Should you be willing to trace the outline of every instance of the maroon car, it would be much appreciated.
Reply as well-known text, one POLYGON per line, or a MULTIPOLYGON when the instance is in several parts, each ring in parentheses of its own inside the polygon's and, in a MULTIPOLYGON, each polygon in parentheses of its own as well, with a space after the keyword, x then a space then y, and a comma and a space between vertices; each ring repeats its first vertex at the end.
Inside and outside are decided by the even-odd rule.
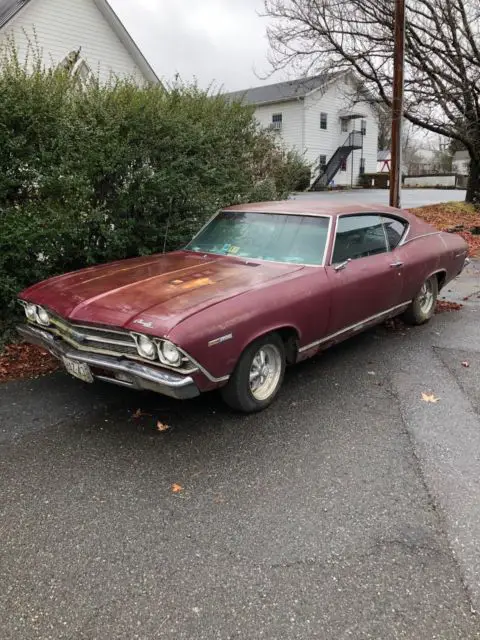
POLYGON ((20 297, 28 322, 17 329, 26 340, 44 347, 61 360, 69 373, 89 383, 97 379, 131 388, 152 390, 176 398, 190 398, 219 387, 228 405, 245 413, 263 409, 276 397, 283 379, 286 364, 294 364, 370 326, 402 313, 411 324, 428 322, 434 311, 438 291, 461 272, 467 259, 467 245, 461 237, 437 231, 407 211, 380 206, 335 206, 329 197, 321 203, 303 200, 241 205, 221 210, 184 249, 163 255, 136 258, 88 268, 44 281, 25 290, 20 297))

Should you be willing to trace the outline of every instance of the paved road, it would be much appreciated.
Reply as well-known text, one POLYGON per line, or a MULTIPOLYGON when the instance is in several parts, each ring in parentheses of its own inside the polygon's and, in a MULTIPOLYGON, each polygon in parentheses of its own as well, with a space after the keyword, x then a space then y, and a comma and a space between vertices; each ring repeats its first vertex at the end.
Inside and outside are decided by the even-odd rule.
MULTIPOLYGON (((330 198, 344 202, 356 202, 388 205, 389 199, 389 194, 388 190, 376 189, 369 190, 355 189, 350 191, 313 192, 297 194, 291 197, 308 200, 330 198)), ((402 207, 409 208, 451 201, 461 201, 465 200, 465 190, 418 189, 404 189, 402 192, 402 207)))
POLYGON ((107 386, 84 386, 61 374, 26 383, 0 385, 1 458, 0 633, 2 640, 245 639, 249 640, 374 639, 456 640, 480 638, 480 572, 480 266, 472 267, 447 295, 459 298, 472 294, 461 311, 437 315, 428 326, 396 332, 379 327, 289 371, 279 402, 259 416, 233 416, 214 395, 181 404, 154 396, 129 393, 107 386), (154 430, 157 418, 173 426, 166 434, 154 430), (436 405, 421 401, 422 391, 441 397, 436 405), (185 491, 172 494, 171 483, 179 483, 185 491), (138 407, 148 414, 136 420, 132 415, 138 407))

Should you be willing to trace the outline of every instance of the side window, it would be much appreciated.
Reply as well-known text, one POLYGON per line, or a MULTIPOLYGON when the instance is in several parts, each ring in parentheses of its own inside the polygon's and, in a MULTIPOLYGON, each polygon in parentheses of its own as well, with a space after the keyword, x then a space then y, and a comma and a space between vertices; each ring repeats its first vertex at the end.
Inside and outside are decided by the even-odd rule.
POLYGON ((400 242, 407 228, 408 224, 404 221, 398 219, 387 217, 382 217, 382 221, 384 225, 390 249, 396 248, 400 242))
POLYGON ((342 216, 338 220, 332 264, 337 264, 343 262, 348 259, 355 259, 384 253, 388 251, 384 230, 381 217, 376 215, 356 215, 354 216, 342 216))
POLYGON ((323 112, 321 112, 320 115, 320 129, 327 130, 327 120, 328 116, 327 113, 323 112))

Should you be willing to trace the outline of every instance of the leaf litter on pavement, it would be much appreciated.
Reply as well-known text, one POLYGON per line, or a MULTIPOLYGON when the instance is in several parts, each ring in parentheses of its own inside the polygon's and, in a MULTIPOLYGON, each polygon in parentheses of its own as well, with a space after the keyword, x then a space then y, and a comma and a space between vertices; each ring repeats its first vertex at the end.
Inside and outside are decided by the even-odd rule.
POLYGON ((437 397, 432 393, 428 393, 422 392, 422 399, 424 402, 431 403, 436 403, 441 399, 437 397))

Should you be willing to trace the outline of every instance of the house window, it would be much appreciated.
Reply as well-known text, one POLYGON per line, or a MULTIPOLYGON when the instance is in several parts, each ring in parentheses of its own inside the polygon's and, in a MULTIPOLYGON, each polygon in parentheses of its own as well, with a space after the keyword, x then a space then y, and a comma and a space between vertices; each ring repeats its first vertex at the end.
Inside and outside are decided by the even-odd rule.
POLYGON ((324 173, 326 166, 327 162, 326 157, 326 155, 321 154, 323 155, 319 155, 319 166, 318 164, 319 173, 322 174, 324 173))
POLYGON ((273 129, 280 130, 282 127, 282 122, 283 118, 282 117, 282 113, 274 113, 276 114, 272 114, 272 121, 271 128, 273 129))
POLYGON ((347 169, 347 158, 345 157, 346 158, 342 158, 340 166, 340 170, 342 171, 346 171, 347 169))
POLYGON ((348 121, 346 118, 342 118, 341 121, 341 132, 345 133, 348 132, 348 121))
POLYGON ((327 113, 323 112, 321 113, 320 114, 320 129, 325 130, 327 129, 327 113))
POLYGON ((360 175, 363 175, 365 172, 365 159, 366 158, 362 157, 360 159, 360 166, 359 171, 360 175))
POLYGON ((364 119, 362 119, 361 122, 361 131, 362 135, 365 135, 366 133, 367 121, 364 119))

